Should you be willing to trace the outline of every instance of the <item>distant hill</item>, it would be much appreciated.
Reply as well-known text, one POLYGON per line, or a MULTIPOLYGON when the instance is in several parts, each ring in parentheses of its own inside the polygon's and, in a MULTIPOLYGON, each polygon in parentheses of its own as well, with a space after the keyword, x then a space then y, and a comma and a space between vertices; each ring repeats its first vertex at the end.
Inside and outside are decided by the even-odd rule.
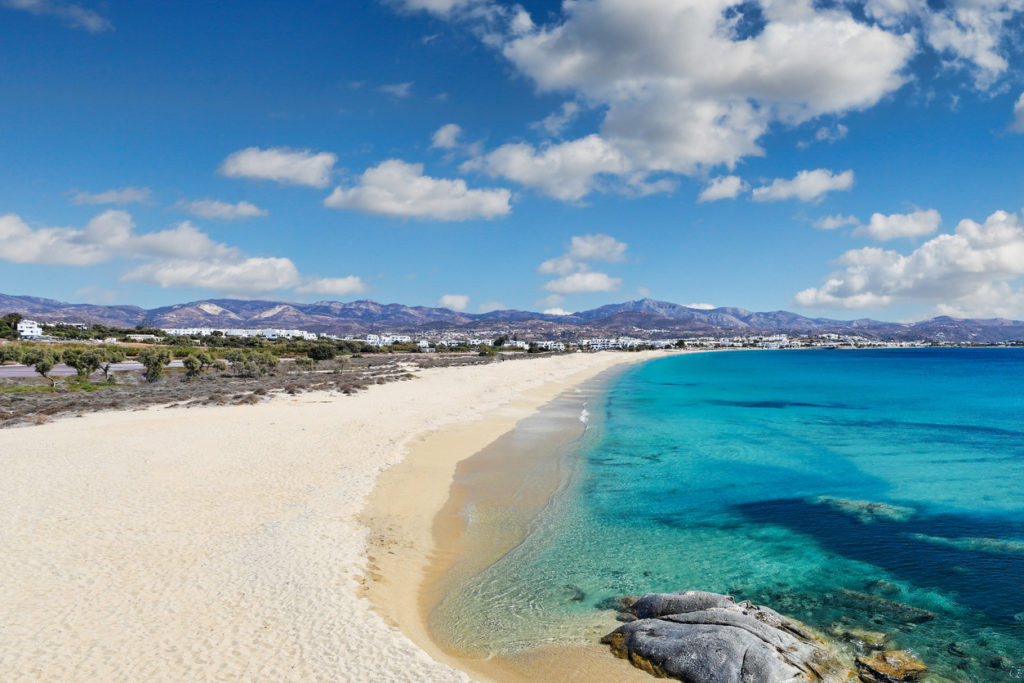
POLYGON ((565 315, 554 315, 518 310, 501 310, 476 315, 443 308, 382 304, 367 299, 352 302, 322 301, 307 304, 257 300, 211 299, 146 310, 136 306, 109 306, 69 303, 29 296, 0 295, 0 313, 16 312, 45 321, 102 323, 110 326, 292 328, 339 334, 360 334, 379 331, 407 331, 448 329, 529 332, 547 335, 609 335, 620 334, 690 336, 785 332, 795 334, 837 332, 891 339, 917 339, 984 343, 1024 339, 1024 322, 1002 319, 961 319, 941 317, 909 324, 862 319, 848 321, 807 317, 787 311, 755 312, 729 307, 705 309, 645 298, 565 315))

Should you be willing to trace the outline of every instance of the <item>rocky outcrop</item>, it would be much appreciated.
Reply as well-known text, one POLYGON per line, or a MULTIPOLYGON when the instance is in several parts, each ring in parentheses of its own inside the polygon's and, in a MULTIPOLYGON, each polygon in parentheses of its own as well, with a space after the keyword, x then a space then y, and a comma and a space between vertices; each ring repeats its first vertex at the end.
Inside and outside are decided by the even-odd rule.
POLYGON ((654 675, 696 683, 738 683, 748 681, 763 683, 814 681, 840 682, 859 680, 851 661, 846 660, 828 643, 807 627, 766 607, 754 605, 747 601, 737 603, 729 596, 699 591, 687 591, 673 594, 648 594, 636 601, 628 610, 637 619, 620 627, 602 639, 617 656, 654 675))
POLYGON ((857 666, 861 673, 862 680, 874 683, 901 683, 918 681, 928 668, 920 659, 905 651, 888 651, 886 652, 877 652, 869 656, 861 656, 857 658, 857 666))

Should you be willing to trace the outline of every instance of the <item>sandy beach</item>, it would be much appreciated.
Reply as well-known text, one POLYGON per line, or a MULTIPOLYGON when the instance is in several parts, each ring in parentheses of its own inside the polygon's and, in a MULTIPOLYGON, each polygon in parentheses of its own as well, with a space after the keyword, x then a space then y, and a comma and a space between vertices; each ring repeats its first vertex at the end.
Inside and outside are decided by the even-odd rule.
MULTIPOLYGON (((560 393, 617 364, 651 358, 651 354, 598 353, 422 371, 415 380, 377 386, 354 397, 317 393, 277 398, 259 405, 101 413, 0 432, 0 534, 5 560, 0 566, 0 675, 10 681, 185 680, 468 680, 467 675, 428 656, 422 632, 406 635, 383 618, 366 598, 365 584, 379 567, 367 563, 368 532, 359 515, 380 474, 402 461, 413 445, 429 441, 437 458, 415 458, 422 484, 418 495, 395 500, 388 513, 408 525, 401 536, 407 558, 429 555, 433 517, 445 505, 454 468, 560 393)), ((406 579, 415 582, 422 567, 411 561, 406 579)))

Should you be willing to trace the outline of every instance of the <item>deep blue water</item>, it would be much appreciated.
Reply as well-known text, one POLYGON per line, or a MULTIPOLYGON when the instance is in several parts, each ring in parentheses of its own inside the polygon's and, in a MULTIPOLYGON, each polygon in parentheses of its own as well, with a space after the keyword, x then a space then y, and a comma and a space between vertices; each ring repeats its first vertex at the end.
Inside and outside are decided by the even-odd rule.
POLYGON ((592 638, 609 616, 599 608, 608 596, 689 589, 724 592, 770 606, 828 632, 857 627, 889 634, 892 647, 914 650, 941 675, 954 680, 995 681, 1024 677, 1024 349, 914 350, 709 353, 666 358, 630 369, 610 386, 602 404, 591 406, 592 426, 571 455, 571 482, 539 519, 527 541, 467 584, 456 588, 437 612, 436 624, 449 645, 475 651, 506 652, 547 643, 592 638))

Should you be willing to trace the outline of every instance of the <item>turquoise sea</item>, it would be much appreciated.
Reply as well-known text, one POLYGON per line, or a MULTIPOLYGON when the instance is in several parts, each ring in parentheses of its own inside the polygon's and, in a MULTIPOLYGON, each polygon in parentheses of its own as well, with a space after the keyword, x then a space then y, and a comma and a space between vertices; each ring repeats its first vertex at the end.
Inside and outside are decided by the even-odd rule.
POLYGON ((669 357, 637 366, 618 376, 587 407, 590 427, 565 457, 565 484, 534 524, 528 538, 488 569, 454 587, 432 617, 435 633, 442 644, 469 654, 509 654, 531 647, 593 639, 595 624, 612 624, 606 601, 614 596, 689 589, 723 592, 766 605, 833 634, 855 628, 887 633, 891 647, 915 651, 942 678, 969 682, 1024 679, 1024 349, 724 352, 669 357))

